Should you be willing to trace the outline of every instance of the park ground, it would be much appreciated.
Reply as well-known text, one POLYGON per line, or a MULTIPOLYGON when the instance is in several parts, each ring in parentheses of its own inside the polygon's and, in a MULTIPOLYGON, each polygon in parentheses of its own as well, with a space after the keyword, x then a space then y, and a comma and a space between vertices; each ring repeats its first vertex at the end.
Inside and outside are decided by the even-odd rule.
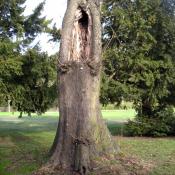
MULTIPOLYGON (((55 112, 49 112, 40 117, 35 114, 31 117, 32 118, 25 116, 21 119, 17 119, 18 113, 5 113, 1 112, 0 115, 0 175, 29 175, 43 165, 47 160, 47 154, 50 147, 53 141, 56 130, 58 119, 58 114, 55 112)), ((117 167, 121 173, 120 168, 123 167, 127 169, 128 175, 140 174, 153 175, 175 175, 175 138, 155 138, 133 137, 124 137, 123 135, 124 129, 123 125, 128 119, 132 119, 135 115, 135 111, 131 109, 127 110, 106 110, 102 111, 103 117, 107 124, 109 129, 113 135, 114 139, 120 147, 120 151, 117 158, 117 162, 111 162, 110 168, 117 168, 113 166, 117 163, 117 167)), ((103 174, 109 175, 105 168, 106 173, 103 174)))

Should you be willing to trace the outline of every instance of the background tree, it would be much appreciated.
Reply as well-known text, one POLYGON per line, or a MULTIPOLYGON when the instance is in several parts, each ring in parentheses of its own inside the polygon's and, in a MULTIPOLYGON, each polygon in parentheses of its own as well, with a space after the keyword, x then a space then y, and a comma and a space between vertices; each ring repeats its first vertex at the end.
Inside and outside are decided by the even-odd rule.
POLYGON ((120 104, 122 100, 133 102, 138 114, 137 118, 139 123, 145 123, 140 134, 149 135, 155 135, 159 133, 166 133, 170 134, 172 130, 172 125, 166 123, 164 120, 167 116, 171 116, 171 122, 174 117, 171 107, 174 103, 172 99, 174 86, 174 37, 174 27, 175 23, 174 19, 174 3, 168 0, 164 1, 158 0, 153 2, 148 0, 142 1, 138 0, 132 1, 128 0, 122 1, 113 1, 111 0, 106 2, 103 9, 104 15, 103 21, 104 23, 104 31, 103 35, 104 45, 104 73, 102 91, 102 102, 104 103, 113 102, 111 103, 117 102, 120 104), (164 119, 162 119, 162 115, 159 117, 161 110, 164 114, 164 119), (162 126, 157 126, 158 122, 156 121, 162 121, 162 126), (150 122, 149 128, 145 125, 150 122))
POLYGON ((40 114, 45 112, 51 107, 57 96, 56 83, 56 57, 50 57, 45 53, 40 52, 36 49, 31 49, 26 52, 23 56, 22 61, 22 72, 23 74, 19 76, 16 76, 14 80, 15 87, 17 87, 17 89, 14 98, 12 102, 13 106, 19 111, 21 112, 19 117, 22 117, 22 112, 26 112, 30 115, 32 112, 36 112, 40 114))
POLYGON ((18 43, 13 41, 13 40, 17 34, 18 36, 22 35, 22 22, 24 19, 22 15, 24 8, 20 6, 23 4, 23 1, 8 1, 2 0, 0 3, 0 55, 0 82, 1 96, 7 100, 9 99, 13 88, 13 86, 11 83, 11 79, 13 79, 13 76, 21 74, 21 62, 19 53, 17 52, 18 48, 18 43))
POLYGON ((24 112, 30 113, 35 111, 41 113, 48 109, 53 100, 55 96, 52 91, 54 86, 53 79, 54 75, 52 75, 54 67, 52 58, 50 58, 44 53, 40 53, 38 49, 36 49, 37 45, 33 50, 28 50, 31 46, 32 43, 38 34, 49 31, 53 33, 54 29, 49 29, 47 24, 51 23, 45 17, 41 17, 41 13, 44 6, 44 2, 40 3, 35 9, 32 14, 26 16, 22 15, 25 9, 24 4, 26 0, 2 0, 0 3, 0 61, 0 81, 1 97, 7 101, 10 99, 13 106, 19 111, 24 112), (53 94, 49 99, 49 95, 53 94))

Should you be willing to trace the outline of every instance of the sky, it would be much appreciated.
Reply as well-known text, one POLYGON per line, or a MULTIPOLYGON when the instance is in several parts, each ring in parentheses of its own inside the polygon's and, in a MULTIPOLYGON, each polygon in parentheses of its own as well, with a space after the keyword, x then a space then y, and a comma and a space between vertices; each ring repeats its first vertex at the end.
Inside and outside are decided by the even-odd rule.
MULTIPOLYGON (((47 19, 53 19, 52 24, 56 23, 56 26, 59 28, 61 28, 63 18, 66 8, 67 4, 67 0, 46 0, 45 2, 45 6, 43 12, 42 11, 42 16, 46 16, 47 19)), ((58 52, 59 48, 59 44, 55 45, 57 44, 52 43, 48 43, 49 37, 45 34, 43 34, 36 38, 36 39, 33 44, 39 42, 41 47, 42 51, 46 51, 50 55, 55 53, 58 52)), ((44 0, 27 0, 25 4, 26 8, 24 15, 28 15, 32 13, 32 12, 39 3, 43 1, 44 0)))

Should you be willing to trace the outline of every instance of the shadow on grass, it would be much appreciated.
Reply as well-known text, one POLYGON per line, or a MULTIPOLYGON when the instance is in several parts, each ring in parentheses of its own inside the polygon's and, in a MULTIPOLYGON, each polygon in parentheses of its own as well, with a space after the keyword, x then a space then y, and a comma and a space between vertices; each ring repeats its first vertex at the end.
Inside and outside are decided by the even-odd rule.
MULTIPOLYGON (((13 117, 1 117, 0 120, 0 175, 28 175, 32 172, 36 170, 47 161, 47 156, 55 135, 58 121, 58 118, 48 117, 34 117, 30 118, 26 117, 20 119, 13 117)), ((132 166, 135 166, 135 159, 129 158, 129 160, 127 156, 133 155, 139 158, 145 160, 138 163, 140 166, 142 162, 156 162, 156 166, 152 174, 162 175, 161 174, 171 175, 175 172, 174 165, 175 159, 174 161, 175 145, 174 138, 159 139, 145 138, 138 138, 116 137, 122 149, 122 159, 120 163, 128 166, 129 170, 134 171, 132 166), (127 163, 131 161, 131 165, 129 164, 127 163)), ((109 130, 113 136, 120 135, 125 135, 124 123, 117 121, 111 121, 107 120, 106 122, 109 130)))
MULTIPOLYGON (((0 118, 0 131, 1 133, 8 132, 17 132, 17 131, 25 133, 25 132, 29 133, 46 132, 56 132, 56 129, 58 125, 58 118, 48 117, 36 117, 28 118, 30 117, 25 117, 21 119, 8 117, 3 117, 5 118, 0 118)), ((123 135, 124 133, 124 122, 110 121, 106 121, 107 126, 112 135, 116 136, 117 135, 123 135)))
POLYGON ((27 133, 34 132, 40 132, 55 131, 58 123, 58 119, 54 118, 51 119, 47 118, 31 118, 31 119, 26 117, 21 119, 13 118, 8 117, 3 120, 1 117, 0 122, 0 132, 16 131, 25 132, 29 132, 27 133))
POLYGON ((113 137, 114 136, 123 136, 125 133, 124 128, 124 124, 126 123, 118 122, 107 122, 107 126, 109 130, 113 137))
MULTIPOLYGON (((42 117, 34 117, 30 118, 26 117, 20 119, 13 117, 1 117, 0 122, 0 174, 7 175, 25 175, 29 174, 34 171, 46 162, 49 149, 53 141, 57 126, 58 122, 58 118, 42 117)), ((122 133, 123 124, 115 122, 109 121, 108 120, 107 125, 112 135, 121 135, 122 133)))
POLYGON ((43 164, 46 162, 49 149, 51 143, 47 139, 43 140, 44 139, 34 135, 34 137, 26 135, 26 133, 7 131, 6 133, 5 131, 0 133, 0 137, 2 142, 4 139, 4 144, 0 144, 0 174, 7 175, 26 175, 37 169, 43 164))
POLYGON ((48 152, 51 146, 57 126, 58 120, 57 118, 47 118, 43 117, 35 118, 30 118, 26 117, 21 119, 14 117, 1 117, 0 120, 0 175, 26 175, 30 173, 38 168, 46 161, 48 152))

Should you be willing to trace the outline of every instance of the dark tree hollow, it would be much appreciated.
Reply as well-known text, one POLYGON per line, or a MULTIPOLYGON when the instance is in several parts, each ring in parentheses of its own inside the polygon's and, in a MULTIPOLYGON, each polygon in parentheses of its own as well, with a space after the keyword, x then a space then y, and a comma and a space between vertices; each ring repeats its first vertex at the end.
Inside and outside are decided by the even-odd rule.
POLYGON ((91 23, 92 21, 91 16, 89 11, 87 11, 87 12, 80 7, 78 7, 78 8, 75 12, 75 17, 73 25, 73 29, 71 35, 71 47, 69 51, 69 56, 68 60, 71 60, 79 62, 81 61, 85 61, 89 58, 91 49, 91 39, 92 27, 91 23))

